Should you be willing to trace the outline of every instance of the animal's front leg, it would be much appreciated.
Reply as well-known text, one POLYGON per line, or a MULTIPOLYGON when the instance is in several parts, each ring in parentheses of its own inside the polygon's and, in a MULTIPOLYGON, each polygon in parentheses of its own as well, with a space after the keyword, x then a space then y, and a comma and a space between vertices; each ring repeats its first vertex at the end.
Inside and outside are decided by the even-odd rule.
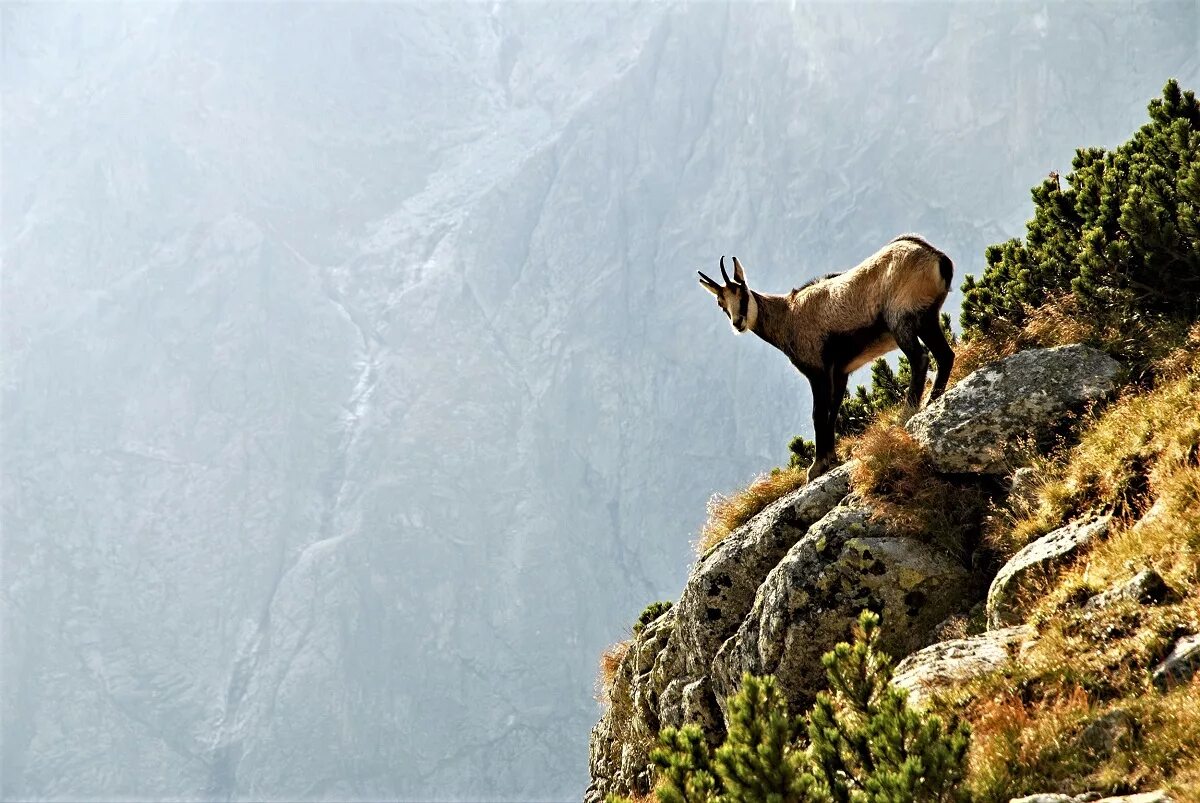
POLYGON ((811 481, 825 473, 832 467, 834 460, 833 447, 834 443, 833 422, 831 418, 832 400, 831 394, 832 389, 830 380, 826 377, 819 377, 811 380, 813 399, 813 417, 816 452, 815 459, 807 474, 807 481, 811 481))

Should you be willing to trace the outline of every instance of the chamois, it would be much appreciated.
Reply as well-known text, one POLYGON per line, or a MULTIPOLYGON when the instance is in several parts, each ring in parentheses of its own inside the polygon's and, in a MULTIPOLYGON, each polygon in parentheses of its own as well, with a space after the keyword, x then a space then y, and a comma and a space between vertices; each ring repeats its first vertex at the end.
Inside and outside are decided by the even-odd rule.
POLYGON ((733 280, 726 274, 723 256, 720 263, 723 286, 698 270, 701 285, 714 295, 737 333, 751 331, 784 353, 809 382, 812 390, 816 456, 807 474, 809 481, 828 471, 834 461, 834 425, 845 394, 850 372, 898 347, 910 361, 911 377, 906 399, 911 408, 920 405, 929 362, 921 342, 927 345, 938 365, 930 401, 944 393, 955 356, 940 326, 939 311, 949 291, 954 267, 949 257, 916 234, 899 236, 860 264, 844 273, 827 275, 781 296, 750 291, 741 262, 735 257, 733 280))

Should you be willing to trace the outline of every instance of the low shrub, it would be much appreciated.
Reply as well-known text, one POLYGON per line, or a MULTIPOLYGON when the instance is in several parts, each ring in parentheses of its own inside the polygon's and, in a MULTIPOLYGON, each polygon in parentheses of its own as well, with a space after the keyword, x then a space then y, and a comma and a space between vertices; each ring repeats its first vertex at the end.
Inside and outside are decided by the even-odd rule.
POLYGON ((645 626, 656 620, 672 608, 673 604, 671 601, 656 601, 646 606, 641 613, 635 622, 632 628, 632 632, 636 636, 641 633, 645 626))
POLYGON ((792 717, 774 678, 744 675, 741 691, 729 698, 729 731, 723 744, 712 750, 698 726, 664 729, 657 749, 650 754, 658 769, 656 796, 660 803, 730 803, 746 801, 815 801, 843 803, 874 801, 955 801, 964 799, 961 789, 968 741, 967 728, 956 719, 921 714, 907 706, 906 694, 891 685, 892 669, 890 658, 878 649, 879 618, 864 610, 855 629, 853 644, 841 643, 823 658, 831 691, 820 694, 809 717, 792 717))

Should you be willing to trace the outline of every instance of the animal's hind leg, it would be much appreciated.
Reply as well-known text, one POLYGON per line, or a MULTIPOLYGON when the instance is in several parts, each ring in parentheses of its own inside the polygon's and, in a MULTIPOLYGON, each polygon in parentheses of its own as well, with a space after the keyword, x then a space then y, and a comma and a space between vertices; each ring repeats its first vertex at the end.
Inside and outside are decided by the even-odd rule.
POLYGON ((922 315, 918 334, 920 338, 930 350, 937 364, 937 370, 933 387, 928 400, 933 401, 944 393, 955 359, 954 352, 947 340, 944 332, 940 324, 938 307, 934 307, 922 315))
POLYGON ((830 425, 836 433, 837 418, 845 397, 846 390, 848 383, 849 375, 836 366, 833 370, 832 379, 831 405, 829 415, 830 425))
POLYGON ((918 337, 919 321, 916 316, 902 318, 891 329, 897 344, 909 362, 911 371, 910 381, 906 401, 909 406, 915 408, 920 404, 924 389, 928 365, 928 357, 918 337))

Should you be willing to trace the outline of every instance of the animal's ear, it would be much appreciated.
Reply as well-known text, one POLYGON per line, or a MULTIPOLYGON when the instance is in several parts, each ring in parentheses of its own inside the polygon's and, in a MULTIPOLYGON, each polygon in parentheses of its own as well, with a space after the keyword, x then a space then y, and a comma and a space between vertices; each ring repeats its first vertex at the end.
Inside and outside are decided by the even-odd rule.
POLYGON ((734 271, 734 281, 745 286, 746 282, 744 272, 741 264, 737 257, 733 257, 734 271))
POLYGON ((701 285, 710 292, 715 295, 719 295, 719 285, 713 280, 702 272, 698 271, 697 272, 700 278, 699 280, 701 285))

